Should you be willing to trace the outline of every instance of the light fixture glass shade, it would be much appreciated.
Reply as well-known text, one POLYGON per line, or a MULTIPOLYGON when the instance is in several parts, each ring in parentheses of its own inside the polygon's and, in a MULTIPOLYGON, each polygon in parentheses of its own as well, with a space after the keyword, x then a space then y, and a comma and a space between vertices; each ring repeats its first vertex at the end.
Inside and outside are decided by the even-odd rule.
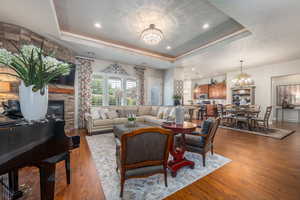
POLYGON ((249 86, 254 84, 254 82, 249 74, 243 72, 242 68, 243 66, 243 60, 240 61, 241 65, 241 72, 231 81, 233 82, 235 86, 240 87, 249 86))
POLYGON ((146 44, 151 45, 157 45, 163 38, 163 34, 161 30, 156 28, 154 24, 150 24, 149 28, 145 29, 141 34, 141 38, 146 44))

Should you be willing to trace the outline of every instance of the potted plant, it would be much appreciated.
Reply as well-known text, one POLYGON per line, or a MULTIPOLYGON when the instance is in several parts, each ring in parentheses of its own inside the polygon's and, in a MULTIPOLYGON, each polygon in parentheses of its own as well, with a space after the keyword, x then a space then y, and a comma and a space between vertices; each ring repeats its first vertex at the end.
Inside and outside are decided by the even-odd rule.
POLYGON ((33 45, 25 45, 19 48, 14 44, 12 45, 17 49, 17 53, 12 53, 4 49, 0 49, 0 63, 12 69, 15 73, 0 73, 12 76, 17 77, 21 82, 19 86, 19 96, 21 111, 25 119, 29 121, 36 120, 40 120, 45 118, 47 112, 48 104, 48 85, 50 81, 60 76, 69 74, 70 70, 70 65, 66 63, 59 61, 53 57, 53 54, 47 54, 43 49, 43 45, 39 48, 33 45))
POLYGON ((182 97, 180 95, 176 94, 174 96, 173 94, 174 105, 176 106, 181 104, 181 102, 180 102, 182 97))
POLYGON ((135 125, 136 118, 135 114, 131 113, 128 115, 128 125, 133 126, 135 125))

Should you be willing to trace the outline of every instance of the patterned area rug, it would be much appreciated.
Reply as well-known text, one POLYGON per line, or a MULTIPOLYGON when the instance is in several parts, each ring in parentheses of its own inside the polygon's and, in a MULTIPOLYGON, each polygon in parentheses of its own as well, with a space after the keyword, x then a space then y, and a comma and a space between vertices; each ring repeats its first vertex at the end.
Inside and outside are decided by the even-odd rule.
MULTIPOLYGON (((212 154, 207 155, 206 167, 202 167, 202 156, 194 153, 187 152, 186 157, 195 162, 195 169, 183 168, 177 173, 176 179, 171 177, 170 173, 168 173, 168 187, 165 187, 162 173, 147 178, 131 179, 126 180, 124 188, 123 199, 128 200, 157 200, 162 199, 187 186, 199 179, 205 176, 226 164, 230 162, 231 160, 222 156, 217 154, 211 155, 212 154)), ((119 200, 120 184, 120 179, 119 175, 116 171, 115 146, 114 135, 110 133, 108 134, 103 134, 86 137, 90 149, 98 172, 105 195, 107 200, 119 200)))
POLYGON ((228 127, 226 126, 220 126, 220 128, 228 129, 230 130, 234 130, 236 131, 248 133, 262 136, 269 137, 277 139, 282 139, 291 134, 295 132, 295 130, 282 129, 276 128, 272 128, 268 130, 259 132, 257 131, 252 131, 241 129, 228 127))

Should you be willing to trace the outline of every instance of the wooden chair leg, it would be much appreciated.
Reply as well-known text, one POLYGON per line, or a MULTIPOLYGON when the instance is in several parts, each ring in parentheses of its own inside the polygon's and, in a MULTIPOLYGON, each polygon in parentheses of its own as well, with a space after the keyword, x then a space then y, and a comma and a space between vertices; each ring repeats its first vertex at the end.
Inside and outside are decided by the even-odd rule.
POLYGON ((164 169, 164 176, 165 186, 168 187, 167 178, 167 170, 165 166, 164 169))
POLYGON ((214 154, 213 145, 211 145, 211 154, 213 155, 214 154))
POLYGON ((202 154, 203 161, 203 165, 205 168, 206 158, 206 154, 204 154, 206 153, 202 154))
POLYGON ((123 197, 123 193, 125 180, 125 172, 122 171, 121 174, 121 186, 120 197, 122 198, 123 197))
POLYGON ((70 184, 71 182, 71 175, 70 160, 70 154, 68 154, 66 159, 65 162, 65 167, 67 180, 67 184, 70 184))

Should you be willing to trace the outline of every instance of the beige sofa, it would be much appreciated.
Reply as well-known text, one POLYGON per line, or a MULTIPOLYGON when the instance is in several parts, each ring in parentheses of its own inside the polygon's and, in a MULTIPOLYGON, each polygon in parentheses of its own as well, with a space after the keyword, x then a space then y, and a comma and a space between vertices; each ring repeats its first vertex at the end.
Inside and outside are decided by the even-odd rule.
MULTIPOLYGON (((156 124, 161 125, 165 121, 169 119, 174 119, 175 115, 174 106, 102 106, 100 107, 92 107, 91 113, 85 113, 85 124, 89 134, 90 135, 97 132, 109 132, 113 130, 114 125, 127 123, 128 119, 127 118, 128 113, 132 113, 136 114, 136 122, 147 122, 156 124), (108 110, 111 114, 105 113, 107 114, 103 117, 98 113, 104 110, 102 109, 108 110), (166 112, 161 113, 162 109, 166 112), (109 118, 108 115, 112 115, 109 118), (160 115, 158 116, 159 111, 160 115)), ((190 117, 188 113, 189 112, 185 112, 185 119, 189 119, 190 117)))

